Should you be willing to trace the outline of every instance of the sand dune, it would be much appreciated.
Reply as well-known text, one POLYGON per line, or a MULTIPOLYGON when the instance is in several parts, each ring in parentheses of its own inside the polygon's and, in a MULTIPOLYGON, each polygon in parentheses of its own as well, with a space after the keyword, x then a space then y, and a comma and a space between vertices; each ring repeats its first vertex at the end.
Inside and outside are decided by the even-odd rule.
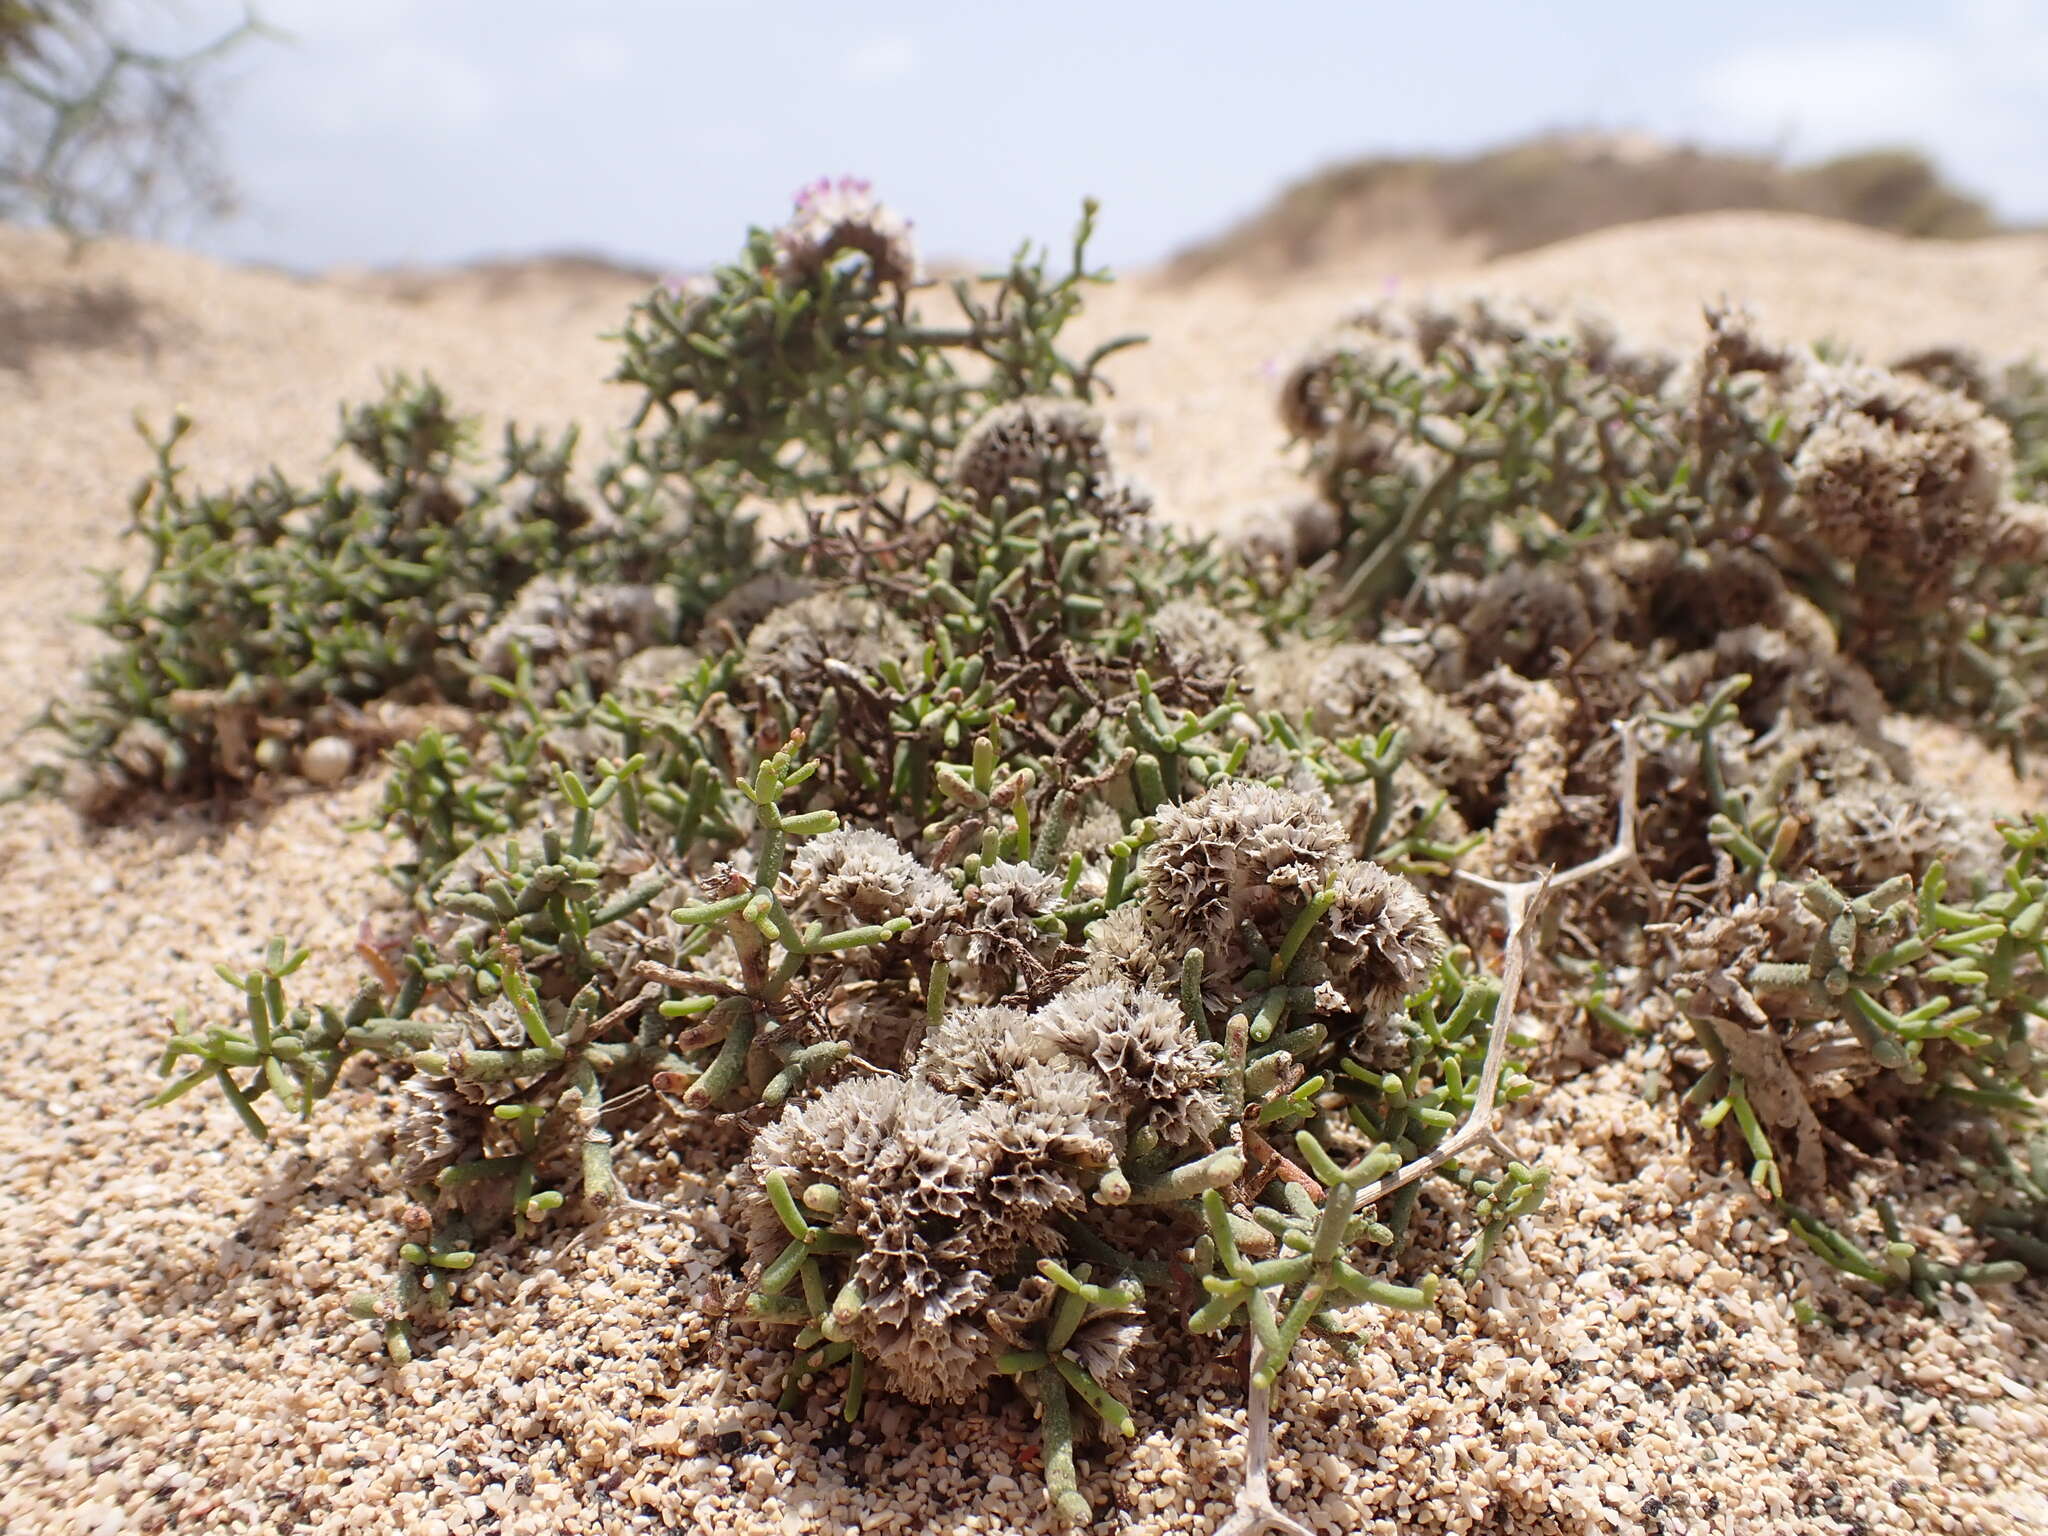
POLYGON ((1591 300, 1629 333, 1646 341, 1680 346, 1696 338, 1698 304, 1725 294, 1751 305, 1770 328, 1802 340, 1833 339, 1880 360, 1929 344, 1961 343, 1995 356, 2048 354, 2048 234, 2008 235, 1967 242, 1913 241, 1880 232, 1796 215, 1728 214, 1678 218, 1598 233, 1501 261, 1486 269, 1486 284, 1554 303, 1591 300))
MULTIPOLYGON (((731 1148, 701 1133, 632 1149, 621 1162, 652 1209, 490 1261, 443 1346, 394 1372, 342 1304, 381 1273, 393 1243, 393 1202, 362 1195, 390 1094, 365 1076, 270 1152, 250 1146, 225 1106, 196 1096, 163 1113, 137 1110, 172 1010, 231 1002, 209 969, 282 930, 316 946, 307 991, 342 993, 357 922, 382 899, 376 836, 345 829, 375 797, 361 784, 218 826, 198 816, 92 836, 51 804, 0 806, 0 916, 11 986, 0 1041, 0 1528, 9 1531, 1045 1531, 1029 1412, 996 1399, 928 1417, 887 1403, 849 1435, 823 1412, 785 1421, 760 1399, 775 1350, 705 1310, 728 1254, 722 1173, 731 1148)), ((1848 1291, 1765 1218, 1734 1175, 1701 1173, 1673 1116, 1644 1106, 1637 1077, 1616 1065, 1542 1095, 1510 1133, 1542 1147, 1558 1192, 1480 1286, 1434 1315, 1392 1319, 1359 1367, 1315 1351, 1281 1398, 1280 1499, 1322 1531, 2024 1531, 2048 1526, 2048 1308, 2040 1282, 1925 1314, 1848 1291), (1794 1323, 1794 1294, 1835 1313, 1840 1330, 1794 1323)), ((369 395, 385 369, 430 370, 465 409, 542 424, 610 425, 625 408, 601 340, 639 288, 629 275, 567 267, 511 282, 307 282, 116 241, 73 255, 54 237, 0 228, 0 735, 12 736, 89 649, 90 568, 122 562, 126 491, 148 460, 129 418, 192 411, 191 472, 203 482, 318 467, 339 400, 369 395)), ((1419 250, 1367 252, 1339 276, 1277 290, 1223 277, 1174 291, 1138 278, 1100 297, 1087 332, 1149 331, 1154 345, 1123 360, 1111 417, 1165 512, 1203 526, 1296 487, 1268 404, 1273 368, 1349 303, 1397 283, 1592 303, 1647 340, 1688 341, 1704 301, 1742 297, 1788 337, 1834 337, 1879 356, 1935 342, 2048 353, 2048 236, 1928 245, 1794 217, 1721 214, 1616 230, 1480 268, 1419 250)), ((1161 1360, 1137 1384, 1139 1439, 1085 1456, 1089 1495, 1133 1533, 1207 1532, 1225 1509, 1243 1418, 1234 1366, 1161 1360)))

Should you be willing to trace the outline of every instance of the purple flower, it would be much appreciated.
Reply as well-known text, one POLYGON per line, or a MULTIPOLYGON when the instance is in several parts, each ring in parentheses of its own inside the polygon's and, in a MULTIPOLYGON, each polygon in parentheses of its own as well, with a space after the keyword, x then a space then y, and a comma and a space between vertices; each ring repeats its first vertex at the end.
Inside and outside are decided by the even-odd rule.
POLYGON ((775 235, 779 271, 786 282, 804 283, 845 257, 865 258, 877 283, 906 286, 919 279, 919 257, 910 235, 911 225, 880 202, 868 181, 850 176, 821 178, 798 191, 793 216, 775 235))

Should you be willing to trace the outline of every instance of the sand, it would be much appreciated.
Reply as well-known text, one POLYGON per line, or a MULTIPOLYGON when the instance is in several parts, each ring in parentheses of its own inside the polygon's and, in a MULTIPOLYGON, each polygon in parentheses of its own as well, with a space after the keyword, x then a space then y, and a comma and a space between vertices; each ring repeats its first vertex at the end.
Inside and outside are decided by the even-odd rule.
MULTIPOLYGON (((781 1363, 775 1342, 721 1316, 731 1140, 702 1120, 656 1120, 620 1154, 640 1208, 484 1259, 448 1334, 400 1370, 344 1311, 349 1292, 379 1283, 395 1242, 396 1205, 373 1182, 391 1093, 366 1073, 265 1151, 210 1099, 139 1110, 173 1012, 225 1013, 215 960, 246 961, 274 930, 314 946, 303 994, 340 996, 358 923, 385 900, 377 835, 348 829, 376 797, 366 783, 293 798, 225 824, 198 815, 93 835, 52 804, 0 806, 0 915, 10 999, 0 1030, 0 1529, 10 1532, 1049 1531, 1029 1410, 1000 1394, 932 1414, 882 1399, 848 1432, 827 1393, 804 1416, 778 1417, 762 1391, 781 1363)), ((1634 1056, 1548 1089, 1515 1114, 1508 1135, 1555 1170, 1554 1193, 1469 1295, 1449 1286, 1439 1313, 1382 1319, 1359 1365, 1309 1346, 1279 1393, 1278 1497, 1318 1531, 2002 1532, 2048 1527, 2048 1285, 1952 1296, 1936 1315, 1858 1293, 1805 1253, 1642 1087, 1649 1061, 1634 1056), (1795 1299, 1829 1319, 1801 1326, 1795 1299)), ((188 406, 201 424, 188 458, 201 481, 318 467, 339 400, 373 392, 381 370, 426 368, 463 408, 539 424, 615 421, 626 399, 601 382, 633 279, 575 267, 423 284, 297 280, 113 242, 73 260, 48 236, 0 231, 0 738, 11 738, 90 648, 91 568, 120 563, 126 492, 148 457, 128 421, 188 406)), ((1363 252, 1352 269, 1276 292, 1222 279, 1184 290, 1134 280, 1101 297, 1089 333, 1148 330, 1154 346, 1124 359, 1111 412, 1124 448, 1170 514, 1204 526, 1297 487, 1267 406, 1273 368, 1348 303, 1398 282, 1597 302, 1635 335, 1684 342, 1705 300, 1738 295, 1789 336, 1830 336, 1880 357, 1937 341, 2048 354, 2048 238, 1927 246, 1804 219, 1737 215, 1620 229, 1473 271, 1416 251, 1363 252)), ((1227 1509, 1244 1420, 1236 1363, 1179 1345, 1155 1356, 1135 1388, 1136 1441, 1084 1450, 1084 1486, 1108 1531, 1209 1532, 1227 1509)), ((1933 733, 1943 771, 2011 810, 2036 797, 1952 733, 1933 733)))

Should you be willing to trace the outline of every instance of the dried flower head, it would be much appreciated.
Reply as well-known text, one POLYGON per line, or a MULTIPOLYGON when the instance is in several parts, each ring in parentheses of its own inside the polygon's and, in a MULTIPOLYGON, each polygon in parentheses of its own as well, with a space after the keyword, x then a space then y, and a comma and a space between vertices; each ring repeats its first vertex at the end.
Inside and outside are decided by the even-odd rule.
POLYGON ((1322 812, 1334 819, 1340 816, 1339 800, 1325 785, 1314 764, 1278 741, 1258 740, 1250 745, 1240 766, 1240 777, 1271 783, 1313 801, 1322 812))
POLYGON ((402 1084, 399 1114, 393 1128, 393 1166, 401 1184, 409 1186, 425 1183, 456 1162, 478 1141, 481 1125, 479 1109, 455 1091, 447 1081, 416 1073, 402 1084))
POLYGON ((803 717, 813 713, 833 682, 830 665, 869 675, 883 660, 903 660, 915 649, 912 634, 900 618, 865 596, 837 590, 819 592, 773 610, 750 630, 742 657, 741 672, 751 686, 785 701, 803 717))
POLYGON ((1317 499, 1304 499, 1251 508, 1238 520, 1234 546, 1251 569, 1270 578, 1283 578, 1312 565, 1339 547, 1343 536, 1342 520, 1327 502, 1317 499))
POLYGON ((1268 648, 1254 625, 1226 613, 1207 601, 1182 597, 1163 604, 1150 616, 1143 641, 1150 659, 1160 672, 1219 688, 1234 679, 1254 659, 1268 648))
POLYGON ((1090 1066, 1057 1054, 1051 1061, 1025 1063, 982 1106, 991 1134, 1011 1160, 997 1171, 997 1195, 1029 1183, 1035 1188, 1048 1179, 1056 1182, 1037 1197, 1044 1205, 1067 1209, 1073 1168, 1099 1169, 1113 1165, 1122 1150, 1128 1117, 1122 1102, 1110 1094, 1102 1076, 1090 1066))
POLYGON ((909 222, 881 203, 866 180, 848 176, 820 179, 799 190, 791 218, 774 234, 778 274, 787 283, 809 282, 840 259, 850 255, 864 257, 876 284, 902 288, 919 281, 920 263, 909 222))
POLYGON ((1889 711, 1882 693, 1861 666, 1830 651, 1814 652, 1776 629, 1753 626, 1726 631, 1708 649, 1682 654, 1655 671, 1656 687, 1665 699, 1688 704, 1707 696, 1722 679, 1741 673, 1752 679, 1738 703, 1743 721, 1759 732, 1782 721, 1792 724, 1841 724, 1874 746, 1881 742, 1881 724, 1889 711))
POLYGON ((1308 712, 1324 736, 1372 735, 1396 725, 1408 732, 1408 756, 1431 775, 1453 782, 1469 778, 1487 758, 1485 746, 1466 713, 1429 686, 1413 663, 1389 646, 1378 644, 1348 644, 1277 652, 1262 676, 1275 677, 1294 713, 1308 712))
POLYGON ((1905 762, 1874 729, 1866 733, 1833 723, 1793 731, 1748 771, 1775 804, 1805 830, 1796 857, 1853 895, 1902 874, 1919 878, 1937 858, 1947 863, 1951 884, 1962 892, 1991 877, 1999 865, 2002 846, 1990 824, 1943 791, 1901 781, 1905 762))
POLYGON ((924 1038, 912 1070, 918 1079, 990 1110, 991 1133, 1012 1155, 1096 1167, 1113 1162, 1121 1145, 1124 1121, 1099 1073, 1067 1057, 1042 1015, 1000 1005, 953 1010, 924 1038))
POLYGON ((866 1244, 852 1269, 864 1299, 854 1338, 906 1397, 925 1402, 958 1399, 992 1373, 992 1341, 977 1316, 1017 1246, 997 1241, 1010 1216, 989 1198, 997 1151, 973 1111, 960 1101, 913 1082, 900 1082, 875 1159, 857 1185, 846 1170, 833 1180, 848 1196, 838 1225, 866 1244))
MULTIPOLYGON (((900 942, 913 945, 954 898, 947 881, 920 863, 887 833, 865 828, 841 828, 801 843, 792 854, 784 875, 785 899, 793 913, 804 919, 823 921, 829 931, 882 924, 898 918, 909 918, 911 926, 900 942)), ((864 960, 871 966, 881 964, 882 946, 867 946, 846 952, 849 959, 864 960)))
POLYGON ((921 1402, 959 1400, 992 1375, 1001 1337, 989 1327, 987 1312, 1013 1313, 1005 1282, 1025 1248, 1057 1253, 1061 1245, 1053 1219, 1084 1201, 1078 1185, 1060 1174, 1057 1153, 1008 1100, 975 1107, 918 1079, 878 1077, 849 1081, 790 1111, 759 1135, 749 1156, 745 1211, 751 1254, 758 1271, 786 1246, 787 1236, 764 1191, 767 1175, 779 1172, 793 1189, 828 1182, 842 1194, 830 1228, 863 1244, 850 1269, 863 1301, 848 1327, 848 1336, 902 1395, 921 1402))
POLYGON ((1997 505, 2012 466, 2008 429, 1971 400, 1919 379, 1868 367, 1813 365, 1790 405, 1803 428, 1790 466, 1795 503, 1829 551, 1887 576, 1910 593, 1917 606, 1944 601, 1958 565, 1981 554, 1988 542, 1997 505))
POLYGON ((1114 475, 1100 416, 1084 404, 1067 399, 1028 397, 997 406, 974 424, 957 447, 948 478, 979 503, 1003 497, 1025 506, 1064 496, 1094 503, 1113 488, 1114 475))
POLYGON ((1092 987, 1118 978, 1142 985, 1170 985, 1172 981, 1164 955, 1147 925, 1140 903, 1129 902, 1114 908, 1090 927, 1082 968, 1074 984, 1092 987))
POLYGON ((794 1190, 819 1181, 834 1183, 846 1200, 834 1230, 851 1230, 848 1212, 868 1197, 879 1161, 897 1130, 897 1113, 905 1092, 905 1079, 889 1074, 851 1077, 793 1108, 761 1130, 752 1143, 746 1164, 749 1176, 742 1187, 741 1208, 750 1258, 759 1266, 774 1260, 790 1237, 767 1194, 764 1181, 770 1171, 781 1172, 794 1190))
POLYGON ((1312 444, 1321 462, 1320 487, 1327 500, 1340 507, 1347 502, 1346 487, 1353 479, 1428 466, 1433 451, 1421 448, 1402 426, 1397 414, 1383 408, 1377 395, 1396 381, 1417 378, 1428 362, 1389 308, 1383 306, 1354 316, 1302 355, 1283 378, 1278 401, 1281 422, 1290 437, 1312 444))
POLYGON ((587 585, 562 576, 542 575, 525 584, 507 611, 475 641, 472 652, 480 668, 493 677, 514 677, 522 653, 533 667, 539 696, 545 698, 580 674, 598 691, 610 684, 627 658, 640 651, 673 638, 679 621, 675 593, 663 588, 626 584, 587 585))
POLYGON ((1131 1375, 1136 1347, 1144 1337, 1143 1318, 1120 1314, 1106 1314, 1089 1319, 1077 1329, 1067 1345, 1068 1351, 1098 1383, 1112 1387, 1131 1375))
POLYGON ((1159 992, 1120 980, 1095 986, 1069 989, 1048 1003, 1035 1020, 1037 1030, 1058 1049, 1094 1070, 1131 1130, 1150 1128, 1166 1146, 1205 1145, 1224 1119, 1220 1090, 1225 1064, 1219 1046, 1199 1040, 1177 1001, 1159 992))
POLYGON ((708 608, 704 616, 704 627, 714 635, 727 628, 743 641, 761 621, 777 610, 818 593, 821 589, 817 582, 772 569, 741 582, 708 608))
POLYGON ((1281 384, 1277 402, 1281 424, 1290 437, 1313 441, 1322 437, 1338 420, 1335 385, 1339 371, 1350 362, 1354 350, 1344 341, 1334 339, 1315 346, 1291 364, 1281 384))
POLYGON ((863 1063, 894 1070, 902 1068, 925 1032, 927 1016, 922 1004, 906 995, 901 985, 885 973, 880 976, 865 974, 859 965, 846 966, 847 976, 832 988, 823 1005, 829 1038, 847 1043, 863 1063))
POLYGON ((1810 602, 1791 591, 1779 566, 1757 549, 1723 545, 1675 552, 1667 570, 1648 596, 1649 635, 1667 637, 1678 643, 1712 644, 1727 632, 1753 626, 1770 626, 1816 651, 1831 652, 1836 648, 1833 626, 1810 602))
POLYGON ((977 882, 962 892, 946 914, 939 943, 950 968, 949 993, 968 1003, 1040 999, 1059 985, 1069 953, 1064 928, 1055 915, 1061 906, 1061 880, 1024 863, 997 861, 984 867, 977 882))
POLYGON ((1615 633, 1622 600, 1618 585, 1595 565, 1567 566, 1548 563, 1512 566, 1482 581, 1464 619, 1468 666, 1476 671, 1503 663, 1530 677, 1549 676, 1562 663, 1582 652, 1597 638, 1615 633))
POLYGON ((683 646, 655 645, 635 654, 622 665, 614 681, 613 688, 622 694, 636 693, 655 700, 671 697, 683 681, 695 672, 702 658, 696 650, 683 646))
POLYGON ((1922 786, 1877 782, 1854 792, 1819 797, 1809 814, 1807 853, 1812 869, 1847 890, 1863 891, 1902 874, 1918 880, 1937 860, 1943 864, 1951 886, 1965 892, 1994 881, 2005 849, 1989 823, 1950 794, 1922 786))
POLYGON ((1157 819, 1158 836, 1146 855, 1145 921, 1155 933, 1202 945, 1212 967, 1229 974, 1242 966, 1245 945, 1238 926, 1247 922, 1274 938, 1324 883, 1346 846, 1345 832, 1330 818, 1327 801, 1249 780, 1224 780, 1186 803, 1164 809, 1157 819))
POLYGON ((983 1310, 983 1320, 993 1334, 1011 1349, 1023 1350, 1034 1346, 1039 1336, 1038 1324, 1047 1317, 1060 1290, 1053 1281, 1035 1272, 994 1296, 983 1310))
POLYGON ((64 796, 81 815, 89 820, 105 820, 117 815, 140 787, 176 789, 186 777, 196 775, 200 768, 182 742, 161 724, 148 718, 137 718, 124 724, 96 763, 82 760, 69 764, 64 775, 64 796))
POLYGON ((1422 894, 1410 881, 1370 861, 1349 860, 1332 881, 1336 896, 1326 919, 1327 942, 1324 952, 1325 975, 1344 997, 1346 1007, 1370 1021, 1383 1021, 1426 984, 1449 947, 1441 925, 1422 894))
MULTIPOLYGON (((1090 799, 1080 816, 1073 822, 1064 850, 1081 853, 1092 862, 1105 858, 1109 849, 1128 834, 1124 819, 1109 799, 1090 799)), ((1084 871, 1079 891, 1100 877, 1094 870, 1084 871)))
POLYGON ((1037 1027, 1031 1014, 1024 1009, 997 1005, 950 1009, 927 1034, 917 1054, 913 1075, 948 1093, 974 1098, 989 1094, 1013 1079, 1026 1066, 1055 1060, 1060 1049, 1037 1027))

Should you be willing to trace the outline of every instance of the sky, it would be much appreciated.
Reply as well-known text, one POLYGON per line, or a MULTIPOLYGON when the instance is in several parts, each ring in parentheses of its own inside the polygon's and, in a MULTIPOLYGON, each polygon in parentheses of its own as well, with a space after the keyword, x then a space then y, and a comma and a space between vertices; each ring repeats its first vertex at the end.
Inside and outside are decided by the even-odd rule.
MULTIPOLYGON (((245 211, 191 239, 214 254, 308 270, 584 249, 678 271, 731 257, 747 225, 779 222, 796 187, 822 174, 858 174, 915 223, 927 258, 999 259, 1021 240, 1063 242, 1085 193, 1104 201, 1097 255, 1121 267, 1154 261, 1254 210, 1285 181, 1357 154, 1473 150, 1546 129, 1609 129, 1808 159, 1873 143, 1918 145, 2009 219, 2048 221, 2048 2, 2026 0, 1717 0, 1711 7, 1638 0, 1226 3, 1222 0, 815 4, 709 0, 255 0, 261 15, 291 35, 241 54, 218 101, 219 132, 245 211)), ((233 0, 177 0, 178 26, 196 36, 241 14, 233 0)))

